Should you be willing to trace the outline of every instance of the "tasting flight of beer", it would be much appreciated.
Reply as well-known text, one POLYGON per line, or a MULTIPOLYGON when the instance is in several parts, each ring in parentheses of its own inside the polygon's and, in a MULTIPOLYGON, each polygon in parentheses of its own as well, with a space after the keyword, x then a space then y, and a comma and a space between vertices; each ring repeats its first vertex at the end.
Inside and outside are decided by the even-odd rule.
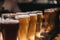
MULTIPOLYGON (((2 31, 0 32, 0 40, 51 40, 52 39, 52 40, 60 40, 60 32, 55 34, 57 36, 54 36, 54 38, 52 37, 52 35, 50 34, 52 30, 55 28, 55 26, 56 26, 56 28, 59 26, 60 26, 60 22, 59 25, 56 26, 55 21, 56 21, 55 19, 58 11, 59 11, 59 8, 50 8, 50 9, 45 9, 44 12, 40 10, 36 10, 36 11, 27 11, 27 12, 16 12, 16 13, 3 13, 3 14, 1 14, 1 16, 0 16, 0 30, 2 31), (53 39, 52 38, 53 38, 53 39)), ((60 19, 60 16, 59 16, 59 19, 60 19)), ((56 29, 57 30, 57 29, 56 29)), ((54 33, 54 32, 53 32, 54 33)), ((54 34, 53 34, 54 35, 54 34)))

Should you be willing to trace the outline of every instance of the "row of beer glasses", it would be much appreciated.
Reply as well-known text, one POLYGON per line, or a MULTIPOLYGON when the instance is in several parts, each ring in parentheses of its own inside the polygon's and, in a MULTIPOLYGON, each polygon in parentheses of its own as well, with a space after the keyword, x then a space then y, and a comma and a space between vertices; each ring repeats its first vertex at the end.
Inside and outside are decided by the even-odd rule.
POLYGON ((2 26, 1 24, 2 28, 3 40, 43 40, 45 34, 43 33, 47 33, 53 28, 54 22, 54 18, 56 16, 53 16, 53 12, 55 14, 56 9, 48 9, 50 10, 45 10, 44 12, 44 16, 43 17, 43 12, 41 11, 25 12, 19 12, 15 13, 11 14, 13 13, 8 14, 10 13, 6 14, 2 14, 2 18, 1 22, 2 26), (53 17, 52 19, 49 17, 53 17))
POLYGON ((30 12, 19 12, 12 14, 13 13, 8 14, 10 13, 2 14, 2 18, 0 24, 1 22, 2 32, 3 36, 3 40, 35 40, 35 39, 36 31, 39 36, 40 36, 39 32, 40 34, 40 25, 39 25, 41 20, 39 18, 40 21, 38 23, 37 18, 37 17, 41 18, 42 16, 42 12, 40 10, 40 13, 30 12), (36 29, 37 27, 37 31, 36 29), (38 27, 39 27, 39 28, 38 29, 38 27))

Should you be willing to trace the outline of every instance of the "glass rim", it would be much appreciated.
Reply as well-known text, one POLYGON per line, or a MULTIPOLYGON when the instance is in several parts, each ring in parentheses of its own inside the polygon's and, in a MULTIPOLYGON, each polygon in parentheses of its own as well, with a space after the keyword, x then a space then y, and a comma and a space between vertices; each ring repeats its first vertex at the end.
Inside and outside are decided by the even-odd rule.
POLYGON ((43 12, 40 10, 37 10, 32 12, 41 13, 43 12))
POLYGON ((11 24, 15 23, 19 23, 20 22, 16 19, 3 19, 3 17, 1 22, 2 24, 6 24, 9 23, 7 24, 11 23, 11 24))
POLYGON ((55 10, 53 9, 45 9, 44 12, 55 12, 55 10))
POLYGON ((13 16, 17 14, 14 13, 6 13, 2 14, 2 16, 13 16))
POLYGON ((31 16, 27 15, 16 15, 15 17, 16 19, 23 18, 29 18, 31 16))

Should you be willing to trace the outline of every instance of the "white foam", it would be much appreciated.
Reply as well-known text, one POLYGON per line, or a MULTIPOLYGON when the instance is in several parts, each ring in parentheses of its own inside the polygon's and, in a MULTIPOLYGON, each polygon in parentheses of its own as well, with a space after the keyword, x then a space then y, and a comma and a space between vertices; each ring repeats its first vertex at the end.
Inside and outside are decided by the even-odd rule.
POLYGON ((43 12, 54 12, 56 10, 52 9, 47 9, 43 12))
POLYGON ((2 14, 2 16, 9 16, 11 14, 7 13, 3 13, 5 14, 2 14))
POLYGON ((37 16, 37 14, 31 14, 33 13, 29 14, 31 16, 37 16))
POLYGON ((18 15, 14 17, 17 18, 15 19, 22 18, 31 17, 28 15, 18 15))
POLYGON ((36 13, 39 14, 43 15, 43 13, 36 13))
POLYGON ((5 24, 9 23, 7 24, 11 23, 11 24, 15 23, 19 23, 19 21, 17 20, 15 20, 7 18, 8 19, 2 19, 2 23, 7 23, 5 24))
POLYGON ((2 14, 2 16, 15 16, 17 14, 13 13, 14 14, 11 13, 9 14, 2 14))
POLYGON ((32 11, 37 13, 41 13, 43 12, 38 10, 36 11, 32 11))

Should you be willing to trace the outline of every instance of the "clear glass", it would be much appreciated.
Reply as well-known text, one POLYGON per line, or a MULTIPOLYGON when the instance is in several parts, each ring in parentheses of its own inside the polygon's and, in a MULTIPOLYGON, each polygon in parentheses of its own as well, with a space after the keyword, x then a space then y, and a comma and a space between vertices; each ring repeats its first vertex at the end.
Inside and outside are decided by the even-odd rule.
POLYGON ((31 12, 29 13, 30 17, 30 20, 28 32, 28 40, 35 40, 35 36, 36 28, 37 18, 37 14, 33 12, 31 12))
POLYGON ((17 40, 17 36, 19 25, 19 21, 13 18, 12 17, 13 14, 9 14, 11 13, 7 14, 2 14, 2 30, 3 40, 17 40))
POLYGON ((56 17, 55 9, 47 9, 44 11, 44 15, 45 21, 46 31, 47 33, 52 30, 55 24, 54 23, 55 15, 56 17))
POLYGON ((42 30, 42 24, 43 16, 43 12, 41 11, 35 11, 37 15, 37 21, 36 32, 35 40, 40 40, 42 36, 41 34, 42 30))
POLYGON ((24 12, 17 12, 19 13, 15 13, 17 14, 15 18, 18 20, 19 20, 19 25, 18 36, 18 40, 28 40, 28 37, 27 37, 29 25, 30 17, 28 13, 24 12))

